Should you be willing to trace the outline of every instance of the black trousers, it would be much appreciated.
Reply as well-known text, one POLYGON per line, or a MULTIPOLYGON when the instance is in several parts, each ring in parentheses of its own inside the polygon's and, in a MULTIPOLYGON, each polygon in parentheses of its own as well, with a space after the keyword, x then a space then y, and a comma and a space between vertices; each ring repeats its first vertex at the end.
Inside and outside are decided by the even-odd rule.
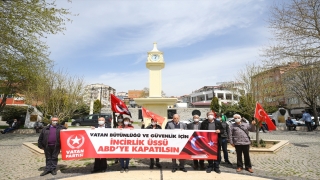
POLYGON ((305 123, 307 127, 308 131, 312 131, 313 130, 312 126, 312 122, 306 122, 305 120, 305 123))
POLYGON ((218 149, 217 156, 217 160, 208 160, 208 168, 219 169, 219 165, 221 161, 221 146, 218 142, 218 149))
POLYGON ((200 166, 198 165, 203 166, 204 166, 204 160, 199 160, 195 159, 193 160, 194 166, 200 166))
POLYGON ((237 156, 237 168, 243 168, 242 153, 244 156, 245 168, 252 168, 252 167, 249 154, 250 145, 235 145, 236 152, 237 156))
POLYGON ((47 171, 51 171, 56 169, 58 161, 58 156, 60 152, 60 147, 55 147, 54 145, 52 146, 50 145, 46 147, 45 146, 44 150, 46 161, 46 168, 45 168, 47 171))
MULTIPOLYGON (((179 167, 180 168, 184 168, 185 163, 185 159, 179 159, 179 164, 180 162, 179 167)), ((175 168, 179 168, 177 166, 176 159, 172 159, 172 167, 175 168)))
POLYGON ((107 168, 107 163, 106 158, 95 158, 94 165, 94 171, 99 171, 106 170, 107 168))
MULTIPOLYGON (((150 165, 154 165, 154 158, 150 158, 150 165)), ((159 158, 155 158, 156 160, 156 164, 159 164, 159 158)))

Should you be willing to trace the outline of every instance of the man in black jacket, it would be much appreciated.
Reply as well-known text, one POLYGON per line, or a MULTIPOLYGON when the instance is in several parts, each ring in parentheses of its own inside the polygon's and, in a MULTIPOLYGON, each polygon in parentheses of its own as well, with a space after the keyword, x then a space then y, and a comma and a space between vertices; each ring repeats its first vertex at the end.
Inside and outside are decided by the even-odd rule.
MULTIPOLYGON (((199 117, 200 119, 199 115, 195 114, 193 117, 193 122, 188 124, 187 127, 187 129, 192 130, 200 130, 201 124, 202 123, 198 121, 200 120, 199 117)), ((194 167, 193 166, 194 170, 198 170, 199 169, 199 165, 200 165, 200 169, 203 170, 205 169, 204 162, 204 160, 193 159, 194 167)))
POLYGON ((208 165, 206 172, 210 174, 213 169, 216 173, 220 173, 219 164, 221 157, 221 144, 222 140, 221 137, 221 133, 224 133, 224 129, 220 121, 216 121, 214 120, 215 116, 214 112, 211 111, 207 113, 207 119, 202 122, 201 125, 200 129, 203 130, 215 130, 216 133, 218 133, 218 147, 217 156, 217 160, 208 160, 208 165))
POLYGON ((51 120, 51 124, 42 129, 38 141, 38 146, 39 148, 44 150, 46 161, 46 166, 44 172, 39 175, 43 176, 50 173, 50 171, 52 175, 56 175, 57 173, 56 167, 57 167, 58 160, 58 156, 60 152, 61 147, 60 140, 60 132, 62 129, 66 129, 65 127, 59 124, 58 125, 59 119, 56 117, 52 117, 51 120))
MULTIPOLYGON (((95 158, 94 164, 94 168, 91 172, 91 173, 104 172, 106 171, 107 167, 107 159, 105 158, 95 158)), ((106 121, 104 117, 100 117, 98 120, 98 124, 94 126, 91 127, 91 129, 102 128, 102 129, 107 128, 111 128, 111 124, 110 123, 106 123, 106 121)))

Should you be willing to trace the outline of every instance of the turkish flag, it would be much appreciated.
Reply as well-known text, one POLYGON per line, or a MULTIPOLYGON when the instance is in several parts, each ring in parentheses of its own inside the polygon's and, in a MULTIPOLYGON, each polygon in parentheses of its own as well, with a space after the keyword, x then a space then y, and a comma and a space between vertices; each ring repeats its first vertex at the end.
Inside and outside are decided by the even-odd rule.
POLYGON ((218 142, 218 134, 214 132, 195 131, 191 137, 190 138, 188 142, 185 146, 180 154, 181 155, 190 155, 194 157, 196 159, 201 159, 207 157, 208 155, 213 156, 213 159, 217 160, 218 142))
POLYGON ((256 104, 255 113, 254 117, 258 119, 260 121, 265 121, 266 125, 267 123, 268 128, 270 131, 275 130, 276 130, 276 128, 272 121, 261 105, 257 102, 256 104))
POLYGON ((143 107, 142 108, 142 116, 145 118, 150 118, 154 119, 154 121, 158 122, 161 126, 165 118, 163 118, 163 117, 152 112, 143 107))
POLYGON ((115 95, 111 94, 111 110, 116 113, 125 114, 130 116, 131 118, 131 114, 127 107, 125 103, 116 97, 115 95))

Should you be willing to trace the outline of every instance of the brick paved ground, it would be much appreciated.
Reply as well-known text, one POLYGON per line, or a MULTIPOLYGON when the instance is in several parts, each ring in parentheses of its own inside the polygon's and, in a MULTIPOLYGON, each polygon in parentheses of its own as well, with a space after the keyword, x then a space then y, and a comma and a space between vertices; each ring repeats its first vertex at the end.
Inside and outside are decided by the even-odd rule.
MULTIPOLYGON (((240 173, 252 176, 265 177, 276 179, 319 179, 320 173, 320 131, 311 132, 291 131, 277 131, 270 133, 260 133, 261 139, 270 139, 289 140, 290 144, 286 146, 275 154, 255 154, 251 153, 251 159, 255 173, 251 174, 244 171, 240 173)), ((0 175, 0 179, 59 179, 59 178, 76 176, 84 174, 89 174, 93 167, 93 159, 88 159, 72 161, 59 161, 59 170, 57 176, 48 175, 40 178, 39 174, 43 171, 45 162, 44 155, 39 155, 32 152, 22 145, 25 142, 37 142, 38 134, 11 134, 0 135, 0 156, 1 162, 0 175)), ((138 171, 148 170, 148 166, 149 160, 145 159, 133 159, 130 163, 130 170, 140 170, 138 171)), ((232 167, 222 163, 221 168, 222 173, 227 172, 235 173, 235 166, 232 167)), ((112 160, 108 161, 110 171, 119 171, 119 164, 113 165, 112 160)), ((161 160, 165 171, 171 169, 170 160, 166 159, 167 160, 161 160)), ((229 154, 230 161, 234 163, 236 162, 236 158, 235 154, 229 154)), ((193 161, 188 161, 186 167, 189 171, 193 171, 191 167, 193 161)), ((250 133, 250 136, 255 137, 255 133, 250 133)), ((206 172, 198 172, 202 173, 206 172)))

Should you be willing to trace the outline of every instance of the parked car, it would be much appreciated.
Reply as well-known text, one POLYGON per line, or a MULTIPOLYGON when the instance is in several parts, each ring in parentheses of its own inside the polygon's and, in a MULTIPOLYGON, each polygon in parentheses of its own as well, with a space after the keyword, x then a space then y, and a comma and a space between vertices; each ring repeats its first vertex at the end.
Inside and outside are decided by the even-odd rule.
POLYGON ((72 121, 71 125, 76 126, 94 126, 98 124, 98 118, 103 117, 106 119, 106 123, 110 123, 111 125, 112 119, 112 115, 109 113, 102 113, 100 114, 91 114, 83 118, 73 120, 73 123, 72 121))
MULTIPOLYGON (((305 126, 305 122, 302 118, 298 120, 296 125, 299 126, 305 126)), ((315 122, 313 120, 312 124, 312 126, 315 125, 315 122)), ((314 119, 312 116, 312 120, 314 119)))
POLYGON ((298 126, 298 121, 295 119, 290 119, 292 120, 294 125, 298 126))

